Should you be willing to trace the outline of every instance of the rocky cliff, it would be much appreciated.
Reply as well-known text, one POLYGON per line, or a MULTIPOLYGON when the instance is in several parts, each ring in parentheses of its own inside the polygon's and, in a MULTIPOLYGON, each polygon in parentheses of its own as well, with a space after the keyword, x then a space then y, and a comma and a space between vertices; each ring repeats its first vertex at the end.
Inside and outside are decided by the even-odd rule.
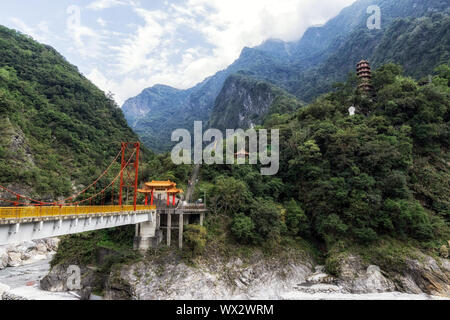
POLYGON ((286 92, 268 83, 262 81, 258 81, 242 75, 232 75, 226 81, 217 99, 211 115, 210 127, 222 130, 229 129, 247 129, 257 125, 261 125, 266 117, 270 114, 278 112, 287 113, 295 111, 300 106, 300 102, 286 92), (280 111, 280 106, 284 102, 289 102, 284 104, 285 108, 280 111))
MULTIPOLYGON (((83 288, 80 292, 84 298, 88 298, 92 289, 100 285, 104 286, 104 298, 108 300, 162 300, 245 299, 375 299, 379 298, 392 299, 415 299, 450 298, 450 264, 448 259, 433 258, 420 253, 416 258, 406 258, 404 269, 400 272, 392 272, 366 262, 357 254, 349 254, 339 261, 339 275, 331 276, 325 272, 325 267, 320 265, 307 253, 296 250, 288 250, 278 255, 269 257, 257 249, 251 255, 217 256, 210 258, 197 258, 189 264, 174 252, 161 255, 148 255, 143 261, 115 267, 108 276, 101 279, 96 276, 92 268, 82 268, 82 282, 83 288)), ((53 267, 51 272, 41 283, 42 288, 52 291, 66 291, 67 273, 64 265, 53 267)))

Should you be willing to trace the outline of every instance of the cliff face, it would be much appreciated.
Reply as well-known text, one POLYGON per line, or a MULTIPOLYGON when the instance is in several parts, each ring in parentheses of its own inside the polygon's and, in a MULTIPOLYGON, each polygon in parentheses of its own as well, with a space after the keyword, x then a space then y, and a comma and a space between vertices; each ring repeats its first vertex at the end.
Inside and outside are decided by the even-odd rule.
MULTIPOLYGON (((245 256, 227 256, 201 257, 195 259, 195 267, 187 264, 174 253, 170 253, 160 256, 148 256, 140 262, 116 266, 107 277, 96 276, 91 269, 82 267, 82 288, 79 293, 84 299, 88 299, 93 288, 104 287, 104 300, 204 300, 217 299, 221 300, 312 299, 425 299, 450 298, 450 266, 447 260, 419 254, 417 258, 407 258, 403 269, 396 272, 384 270, 377 266, 369 264, 356 254, 349 254, 339 261, 339 275, 333 276, 326 274, 324 266, 318 265, 313 258, 304 252, 296 250, 288 250, 278 256, 267 257, 260 250, 245 256)), ((41 281, 41 287, 52 292, 66 291, 67 273, 65 264, 54 267, 48 276, 41 281)))
POLYGON ((219 92, 227 75, 227 72, 219 72, 213 77, 207 79, 193 88, 186 90, 179 90, 166 86, 159 85, 146 89, 139 95, 133 98, 128 99, 123 105, 122 109, 129 124, 132 128, 140 137, 146 146, 157 152, 166 152, 175 144, 171 142, 171 133, 177 129, 182 129, 193 130, 194 120, 208 122, 213 103, 219 92))
POLYGON ((139 121, 145 117, 150 117, 159 113, 163 116, 169 116, 177 110, 167 110, 168 107, 172 105, 180 107, 184 98, 186 97, 186 92, 166 86, 158 85, 143 91, 141 95, 127 100, 123 107, 123 110, 126 114, 126 118, 132 127, 137 127, 139 121))
POLYGON ((268 115, 277 111, 277 105, 282 98, 291 99, 292 104, 289 111, 294 111, 301 104, 291 96, 282 90, 265 82, 259 81, 240 75, 232 75, 226 81, 217 99, 211 115, 210 126, 221 130, 230 129, 247 129, 263 123, 264 118, 268 115))

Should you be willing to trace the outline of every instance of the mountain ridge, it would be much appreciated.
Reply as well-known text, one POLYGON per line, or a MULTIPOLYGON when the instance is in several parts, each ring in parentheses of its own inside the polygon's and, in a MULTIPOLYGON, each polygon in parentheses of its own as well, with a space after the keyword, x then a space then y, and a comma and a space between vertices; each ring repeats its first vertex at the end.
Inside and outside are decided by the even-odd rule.
MULTIPOLYGON (((362 41, 373 44, 375 40, 388 33, 390 25, 398 18, 419 17, 438 10, 450 13, 447 1, 434 0, 418 3, 412 0, 393 1, 389 0, 360 0, 345 9, 338 15, 321 27, 310 27, 298 42, 285 42, 274 39, 267 40, 259 46, 252 48, 245 47, 237 60, 227 68, 206 79, 194 87, 184 91, 187 97, 183 102, 168 94, 157 98, 167 101, 161 108, 173 108, 175 116, 170 120, 154 115, 147 116, 137 121, 131 106, 139 99, 139 95, 128 100, 122 107, 127 120, 148 146, 159 152, 167 151, 171 148, 170 132, 179 128, 192 129, 194 120, 207 122, 214 107, 215 102, 226 80, 230 75, 238 73, 275 85, 304 101, 309 102, 315 97, 330 90, 333 82, 343 81, 349 72, 354 70, 356 59, 350 59, 349 54, 342 56, 342 48, 351 49, 354 45, 352 37, 356 33, 362 33, 362 41), (365 24, 368 17, 367 8, 371 5, 379 5, 382 11, 382 30, 368 30, 365 24), (346 68, 336 68, 335 73, 328 73, 327 64, 337 58, 346 58, 345 64, 338 62, 346 68), (163 132, 156 131, 151 128, 160 128, 160 122, 164 123, 167 130, 163 132)), ((367 58, 366 51, 362 50, 357 59, 367 58)), ((141 109, 146 110, 151 102, 139 104, 141 109)), ((376 59, 376 65, 392 61, 380 59, 376 59)), ((430 67, 418 76, 424 76, 433 69, 430 67)))

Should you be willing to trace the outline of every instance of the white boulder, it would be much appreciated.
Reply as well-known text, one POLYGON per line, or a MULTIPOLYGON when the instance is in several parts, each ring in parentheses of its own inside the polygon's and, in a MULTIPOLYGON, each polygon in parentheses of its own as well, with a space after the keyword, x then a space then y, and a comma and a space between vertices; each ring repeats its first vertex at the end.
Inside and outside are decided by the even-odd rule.
POLYGON ((15 252, 9 251, 8 254, 8 267, 17 267, 22 265, 22 258, 21 260, 22 254, 19 252, 15 252))
POLYGON ((0 270, 1 270, 7 267, 9 258, 8 255, 6 248, 2 247, 0 247, 0 270))

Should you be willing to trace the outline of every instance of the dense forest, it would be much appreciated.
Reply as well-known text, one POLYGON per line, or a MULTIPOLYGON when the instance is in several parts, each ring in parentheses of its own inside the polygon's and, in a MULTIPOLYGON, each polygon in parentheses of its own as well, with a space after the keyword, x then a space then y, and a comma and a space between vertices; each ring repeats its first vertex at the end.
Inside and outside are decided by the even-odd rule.
POLYGON ((375 244, 384 239, 394 239, 412 243, 417 247, 436 252, 449 239, 450 199, 449 137, 450 98, 450 67, 443 65, 436 69, 431 83, 419 85, 414 79, 402 76, 402 67, 390 63, 377 69, 373 78, 377 99, 371 99, 357 89, 357 76, 351 73, 346 83, 337 83, 333 91, 320 97, 308 106, 300 109, 294 114, 272 114, 261 128, 277 128, 281 130, 280 173, 272 177, 262 177, 257 167, 248 165, 202 166, 202 181, 196 190, 199 197, 206 191, 209 204, 215 215, 222 217, 221 223, 226 223, 237 243, 273 247, 289 239, 306 239, 312 243, 322 243, 326 251, 341 243, 365 245, 375 244), (348 110, 350 106, 356 106, 357 114, 351 117, 348 110))

